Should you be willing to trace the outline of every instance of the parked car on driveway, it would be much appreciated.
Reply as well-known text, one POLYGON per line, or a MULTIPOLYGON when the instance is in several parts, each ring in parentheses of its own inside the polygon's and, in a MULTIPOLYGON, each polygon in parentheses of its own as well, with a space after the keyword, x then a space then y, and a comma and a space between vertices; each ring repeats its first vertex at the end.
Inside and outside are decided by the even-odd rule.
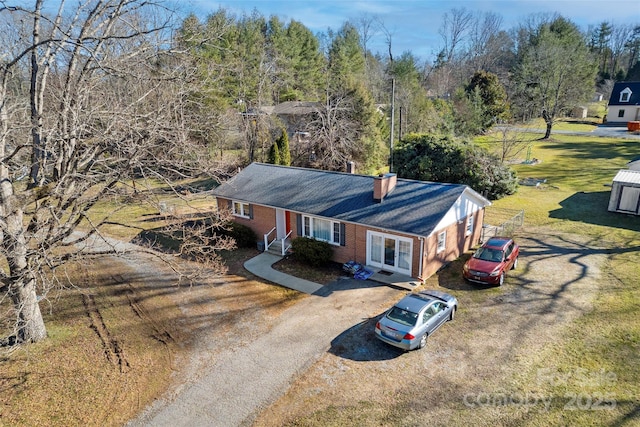
POLYGON ((454 318, 457 307, 457 298, 444 292, 432 290, 417 292, 408 294, 392 307, 377 323, 375 329, 376 336, 384 342, 408 351, 418 348, 422 348, 426 345, 428 337, 445 322, 454 318))
POLYGON ((464 278, 470 281, 486 284, 501 285, 503 284, 506 272, 517 267, 519 252, 519 246, 514 240, 508 237, 492 237, 479 248, 475 252, 469 260, 463 265, 463 274, 464 278))

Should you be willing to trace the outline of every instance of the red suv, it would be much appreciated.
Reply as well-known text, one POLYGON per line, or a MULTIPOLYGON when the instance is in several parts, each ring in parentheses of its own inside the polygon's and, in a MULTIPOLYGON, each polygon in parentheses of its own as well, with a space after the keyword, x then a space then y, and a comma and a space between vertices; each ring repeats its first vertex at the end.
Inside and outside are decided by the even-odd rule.
POLYGON ((502 285, 504 281, 504 277, 507 271, 517 267, 519 252, 519 247, 511 238, 505 237, 493 237, 483 244, 464 265, 463 270, 463 275, 465 279, 474 282, 498 285, 502 285))

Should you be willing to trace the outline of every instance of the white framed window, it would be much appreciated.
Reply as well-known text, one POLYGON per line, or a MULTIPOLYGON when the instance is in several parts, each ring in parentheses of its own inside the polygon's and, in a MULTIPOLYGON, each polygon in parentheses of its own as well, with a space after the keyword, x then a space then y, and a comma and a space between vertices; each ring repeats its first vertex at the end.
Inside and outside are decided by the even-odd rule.
POLYGON ((446 247, 446 231, 444 231, 438 234, 437 250, 437 253, 444 251, 446 247))
POLYGON ((626 88, 620 92, 620 102, 629 102, 632 92, 628 87, 626 88))
POLYGON ((624 109, 620 109, 618 113, 618 117, 620 118, 624 117, 625 110, 624 109))
POLYGON ((341 241, 341 224, 338 222, 320 218, 308 216, 303 216, 303 236, 325 241, 332 244, 340 245, 341 241))
POLYGON ((472 234, 473 232, 473 223, 474 225, 473 219, 473 215, 469 215, 467 218, 466 230, 466 234, 467 236, 472 234))
POLYGON ((246 218, 250 218, 250 211, 249 204, 247 203, 237 201, 233 201, 233 215, 238 216, 246 218))

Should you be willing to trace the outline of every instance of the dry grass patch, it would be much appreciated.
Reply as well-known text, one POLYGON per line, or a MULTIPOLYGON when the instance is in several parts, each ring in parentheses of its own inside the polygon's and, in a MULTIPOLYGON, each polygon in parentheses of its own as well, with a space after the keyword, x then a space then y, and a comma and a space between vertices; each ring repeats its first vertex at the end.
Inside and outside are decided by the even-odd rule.
POLYGON ((240 333, 249 336, 262 333, 260 318, 273 318, 303 296, 293 291, 264 283, 248 274, 242 267, 245 260, 258 252, 248 250, 239 250, 225 254, 230 272, 223 276, 212 276, 207 282, 181 285, 166 265, 151 260, 141 255, 97 260, 88 265, 76 265, 69 269, 70 278, 78 286, 48 295, 48 303, 41 303, 50 338, 41 343, 23 347, 1 359, 0 390, 0 425, 23 426, 45 425, 84 426, 121 426, 167 391, 175 391, 186 381, 199 375, 200 370, 212 364, 218 352, 226 345, 235 341, 240 333))
POLYGON ((321 267, 312 267, 305 263, 297 260, 292 256, 283 259, 272 265, 272 268, 295 277, 297 277, 317 283, 322 284, 328 284, 336 280, 341 277, 347 275, 342 269, 342 264, 332 262, 325 266, 321 267))
POLYGON ((45 311, 45 321, 48 327, 49 339, 44 342, 24 347, 3 359, 0 418, 5 425, 121 425, 167 387, 179 353, 179 347, 185 338, 180 332, 167 326, 169 320, 180 313, 161 292, 143 295, 139 291, 140 283, 119 280, 124 272, 121 264, 104 260, 88 266, 74 265, 70 272, 79 284, 77 288, 59 291, 49 297, 51 305, 45 311))

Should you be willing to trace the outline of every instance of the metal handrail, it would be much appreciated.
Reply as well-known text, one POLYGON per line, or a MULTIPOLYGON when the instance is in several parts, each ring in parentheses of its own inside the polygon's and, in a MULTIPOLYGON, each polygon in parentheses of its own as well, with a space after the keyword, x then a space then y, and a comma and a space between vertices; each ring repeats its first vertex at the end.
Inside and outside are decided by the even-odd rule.
POLYGON ((292 229, 284 238, 280 239, 282 240, 282 246, 281 244, 282 250, 282 256, 284 257, 289 249, 290 249, 292 245, 290 244, 289 246, 285 247, 285 243, 287 239, 291 235, 293 230, 292 229))
POLYGON ((277 240, 277 237, 275 238, 270 242, 269 241, 269 235, 276 230, 276 227, 273 227, 268 233, 264 234, 264 237, 265 251, 268 250, 269 246, 276 240, 277 240))

